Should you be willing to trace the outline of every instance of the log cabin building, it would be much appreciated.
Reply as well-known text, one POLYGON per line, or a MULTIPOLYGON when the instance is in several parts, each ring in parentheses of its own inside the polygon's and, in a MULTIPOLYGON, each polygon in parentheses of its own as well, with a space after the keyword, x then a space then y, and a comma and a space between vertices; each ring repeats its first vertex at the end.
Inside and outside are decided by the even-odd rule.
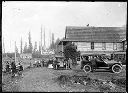
MULTIPOLYGON (((71 26, 67 26, 66 29, 65 34, 65 38, 58 44, 62 46, 62 50, 63 52, 63 48, 66 44, 71 43, 73 43, 76 47, 77 51, 81 51, 80 52, 81 55, 86 54, 104 54, 109 55, 113 58, 115 58, 116 55, 121 55, 123 59, 126 59, 126 51, 127 47, 126 34, 126 28, 124 27, 83 27, 71 26)), ((118 59, 120 59, 119 57, 118 59)))

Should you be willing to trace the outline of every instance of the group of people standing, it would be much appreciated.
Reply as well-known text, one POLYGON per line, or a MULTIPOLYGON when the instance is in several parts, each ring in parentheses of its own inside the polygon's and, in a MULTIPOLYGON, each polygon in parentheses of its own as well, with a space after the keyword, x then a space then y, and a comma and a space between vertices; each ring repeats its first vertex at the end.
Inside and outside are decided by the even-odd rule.
POLYGON ((54 69, 58 69, 60 66, 61 63, 63 66, 63 68, 67 69, 71 69, 71 64, 72 66, 71 62, 72 63, 70 59, 66 60, 68 59, 64 59, 60 61, 56 59, 56 60, 53 61, 53 67, 54 69))
POLYGON ((10 65, 8 61, 7 60, 6 67, 6 72, 11 72, 12 76, 13 77, 17 75, 17 74, 21 76, 22 76, 23 67, 19 61, 18 65, 17 67, 14 61, 13 62, 12 61, 10 65))
POLYGON ((71 68, 72 64, 72 60, 70 59, 65 59, 64 62, 65 69, 71 69, 72 67, 71 68))

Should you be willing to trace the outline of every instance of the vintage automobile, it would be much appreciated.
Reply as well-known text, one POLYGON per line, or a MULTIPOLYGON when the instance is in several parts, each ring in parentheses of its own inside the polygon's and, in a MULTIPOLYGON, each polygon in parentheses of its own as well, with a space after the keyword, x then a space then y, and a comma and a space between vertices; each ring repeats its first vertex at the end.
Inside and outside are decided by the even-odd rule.
POLYGON ((40 60, 36 60, 34 64, 33 63, 33 67, 41 67, 41 65, 40 60))
POLYGON ((84 55, 80 56, 84 59, 80 62, 83 63, 81 65, 81 69, 85 70, 83 71, 87 73, 97 69, 105 69, 113 72, 114 73, 120 73, 122 69, 122 65, 121 62, 118 62, 114 60, 112 60, 106 56, 105 55, 92 54, 88 55, 84 55), (97 60, 95 60, 95 64, 96 63, 94 67, 92 69, 92 61, 90 60, 92 60, 94 56, 95 56, 97 60), (85 61, 84 58, 85 58, 88 57, 88 60, 85 61))
POLYGON ((55 63, 54 67, 55 69, 64 68, 65 68, 64 61, 64 57, 59 55, 56 55, 55 58, 54 65, 55 63))

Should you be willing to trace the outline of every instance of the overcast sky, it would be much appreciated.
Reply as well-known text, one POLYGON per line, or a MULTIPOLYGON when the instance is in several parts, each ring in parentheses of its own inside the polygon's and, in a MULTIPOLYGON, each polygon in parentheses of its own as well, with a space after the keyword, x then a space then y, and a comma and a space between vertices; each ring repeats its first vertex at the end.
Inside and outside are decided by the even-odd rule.
POLYGON ((106 27, 110 26, 115 27, 120 27, 126 25, 127 11, 127 3, 125 2, 58 2, 34 1, 21 1, 23 2, 17 1, 7 1, 2 3, 2 40, 4 37, 5 48, 5 52, 14 52, 14 43, 16 40, 16 44, 20 52, 20 40, 22 36, 23 42, 23 48, 26 41, 27 43, 28 41, 28 33, 30 30, 31 34, 33 46, 35 41, 39 42, 40 40, 40 36, 41 26, 42 24, 42 29, 45 29, 46 37, 46 46, 49 46, 50 41, 49 36, 49 32, 54 33, 55 37, 55 41, 58 38, 63 38, 65 33, 65 27, 68 26, 85 26, 90 23, 90 26, 102 27, 106 27))

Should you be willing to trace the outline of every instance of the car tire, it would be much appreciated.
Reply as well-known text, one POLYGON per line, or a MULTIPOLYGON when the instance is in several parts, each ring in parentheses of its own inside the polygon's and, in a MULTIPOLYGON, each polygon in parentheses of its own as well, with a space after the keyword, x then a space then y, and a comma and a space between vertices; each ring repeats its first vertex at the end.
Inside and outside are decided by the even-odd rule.
POLYGON ((85 64, 83 68, 84 72, 88 73, 91 72, 92 68, 91 69, 91 65, 87 64, 86 65, 85 64))
POLYGON ((120 73, 122 69, 122 68, 119 64, 115 64, 111 67, 113 68, 111 69, 113 73, 120 73))

